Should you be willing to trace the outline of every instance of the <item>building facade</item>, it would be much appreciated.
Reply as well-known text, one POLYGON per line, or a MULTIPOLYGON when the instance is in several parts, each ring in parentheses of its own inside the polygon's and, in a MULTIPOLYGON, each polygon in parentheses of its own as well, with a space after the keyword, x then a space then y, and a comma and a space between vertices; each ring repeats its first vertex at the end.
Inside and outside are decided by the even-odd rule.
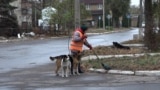
POLYGON ((30 1, 32 0, 17 0, 13 2, 10 4, 17 7, 18 8, 14 10, 14 14, 15 13, 17 17, 18 25, 20 26, 21 32, 28 32, 32 27, 32 3, 30 1))
POLYGON ((87 18, 88 22, 90 22, 90 25, 94 27, 98 25, 96 24, 100 21, 102 21, 103 13, 103 0, 80 0, 82 4, 84 4, 86 8, 86 10, 90 11, 91 12, 91 16, 93 17, 90 17, 88 20, 87 18))
MULTIPOLYGON (((28 32, 31 28, 36 26, 37 22, 38 21, 35 13, 32 12, 36 12, 34 10, 35 7, 34 6, 35 1, 38 2, 36 1, 41 1, 43 0, 17 0, 11 3, 14 7, 15 6, 19 8, 15 9, 15 11, 14 11, 17 17, 18 23, 21 29, 22 30, 26 32, 28 32)), ((85 5, 87 11, 88 10, 90 13, 91 11, 91 17, 90 17, 87 19, 85 20, 92 26, 97 26, 97 24, 101 19, 102 21, 103 11, 103 0, 80 0, 81 3, 85 5)), ((59 0, 62 1, 64 0, 59 0)))

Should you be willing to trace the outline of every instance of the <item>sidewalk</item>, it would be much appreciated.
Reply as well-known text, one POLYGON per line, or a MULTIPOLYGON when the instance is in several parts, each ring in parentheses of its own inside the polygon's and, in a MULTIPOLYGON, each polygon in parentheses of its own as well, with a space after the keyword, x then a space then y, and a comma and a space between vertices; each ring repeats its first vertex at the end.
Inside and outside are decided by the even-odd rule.
POLYGON ((125 28, 117 28, 119 29, 109 30, 100 29, 96 29, 92 31, 91 32, 92 28, 87 34, 88 35, 98 35, 112 33, 126 31, 131 29, 133 28, 126 29, 128 28, 123 29, 125 28), (96 31, 95 32, 95 30, 96 30, 96 31))
MULTIPOLYGON (((40 39, 53 38, 62 38, 60 37, 62 36, 57 37, 58 36, 52 37, 48 37, 44 36, 42 37, 35 38, 33 37, 29 37, 19 38, 17 37, 16 39, 16 37, 8 39, 4 38, 5 37, 0 37, 0 43, 11 42, 22 41, 29 40, 40 39)), ((119 32, 132 29, 132 28, 129 29, 125 28, 127 29, 116 30, 118 29, 107 31, 109 30, 98 29, 94 29, 93 32, 91 31, 86 34, 89 35, 98 35, 112 33, 119 32), (99 32, 98 31, 98 30, 103 30, 99 32), (95 30, 96 32, 97 33, 94 32, 95 30)), ((67 36, 63 36, 61 37, 69 37, 67 36)))

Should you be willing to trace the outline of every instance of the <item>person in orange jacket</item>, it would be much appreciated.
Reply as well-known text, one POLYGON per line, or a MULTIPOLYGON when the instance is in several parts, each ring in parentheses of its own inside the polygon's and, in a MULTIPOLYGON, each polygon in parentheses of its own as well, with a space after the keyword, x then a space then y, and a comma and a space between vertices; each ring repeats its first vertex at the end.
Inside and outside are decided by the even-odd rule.
MULTIPOLYGON (((92 49, 92 45, 88 43, 87 38, 86 32, 88 29, 88 27, 87 26, 83 24, 80 28, 77 28, 73 34, 72 39, 70 45, 70 49, 72 57, 73 56, 79 56, 77 58, 80 62, 81 60, 81 54, 83 50, 83 45, 87 46, 91 51, 92 49)), ((83 73, 83 72, 80 67, 80 63, 79 62, 78 69, 79 73, 83 73)), ((72 63, 71 66, 71 73, 73 73, 73 60, 70 62, 72 63)))

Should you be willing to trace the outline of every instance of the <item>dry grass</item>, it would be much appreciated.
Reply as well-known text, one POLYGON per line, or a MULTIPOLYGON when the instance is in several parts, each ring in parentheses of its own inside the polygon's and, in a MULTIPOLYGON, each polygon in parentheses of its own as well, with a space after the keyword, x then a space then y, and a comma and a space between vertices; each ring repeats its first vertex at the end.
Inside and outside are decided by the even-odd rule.
MULTIPOLYGON (((96 68, 102 68, 101 64, 100 63, 102 62, 106 64, 112 68, 113 69, 130 70, 134 70, 132 71, 137 70, 160 70, 160 55, 152 56, 146 54, 146 55, 138 57, 125 57, 127 56, 116 58, 114 57, 105 59, 97 60, 93 60, 85 61, 84 64, 86 64, 91 67, 96 68)), ((95 48, 94 47, 94 52, 95 50, 96 54, 101 55, 110 55, 127 54, 135 54, 142 53, 146 53, 149 52, 142 47, 131 47, 131 50, 127 50, 114 48, 112 46, 108 47, 110 46, 99 46, 95 48)), ((84 55, 93 55, 95 54, 91 51, 88 50, 84 51, 84 55)), ((133 43, 131 44, 137 43, 141 43, 141 41, 126 41, 128 42, 124 42, 128 44, 129 43, 133 43)))
POLYGON ((115 58, 101 59, 100 61, 96 60, 90 60, 83 63, 86 63, 90 65, 94 68, 102 68, 101 64, 99 63, 103 62, 103 63, 108 65, 109 66, 113 69, 129 70, 134 70, 132 71, 139 70, 160 70, 160 55, 155 56, 145 55, 146 56, 136 57, 127 57, 115 58))
POLYGON ((131 40, 123 42, 123 44, 142 44, 143 42, 143 40, 131 40))
MULTIPOLYGON (((147 51, 143 48, 137 47, 131 47, 131 49, 130 50, 122 49, 118 49, 111 46, 97 46, 99 47, 95 47, 94 50, 96 54, 101 55, 110 55, 125 54, 135 54, 140 53, 144 53, 147 51)), ((91 50, 84 50, 84 52, 83 52, 85 56, 90 55, 94 55, 93 51, 91 50)))

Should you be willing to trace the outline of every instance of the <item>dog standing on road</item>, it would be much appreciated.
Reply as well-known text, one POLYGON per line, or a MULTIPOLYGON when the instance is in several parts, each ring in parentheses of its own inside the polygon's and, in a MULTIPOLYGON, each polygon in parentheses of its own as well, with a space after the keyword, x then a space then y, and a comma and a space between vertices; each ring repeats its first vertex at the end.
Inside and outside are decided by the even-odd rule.
POLYGON ((62 75, 62 77, 69 77, 70 68, 71 68, 70 56, 68 55, 59 55, 61 56, 51 57, 50 58, 51 62, 52 61, 56 60, 56 68, 55 72, 57 76, 59 75, 58 71, 60 70, 58 69, 61 69, 62 75))
POLYGON ((70 57, 71 65, 71 74, 73 75, 77 75, 75 74, 80 75, 79 71, 78 66, 80 63, 80 61, 78 59, 78 55, 71 55, 73 56, 68 56, 70 57))

